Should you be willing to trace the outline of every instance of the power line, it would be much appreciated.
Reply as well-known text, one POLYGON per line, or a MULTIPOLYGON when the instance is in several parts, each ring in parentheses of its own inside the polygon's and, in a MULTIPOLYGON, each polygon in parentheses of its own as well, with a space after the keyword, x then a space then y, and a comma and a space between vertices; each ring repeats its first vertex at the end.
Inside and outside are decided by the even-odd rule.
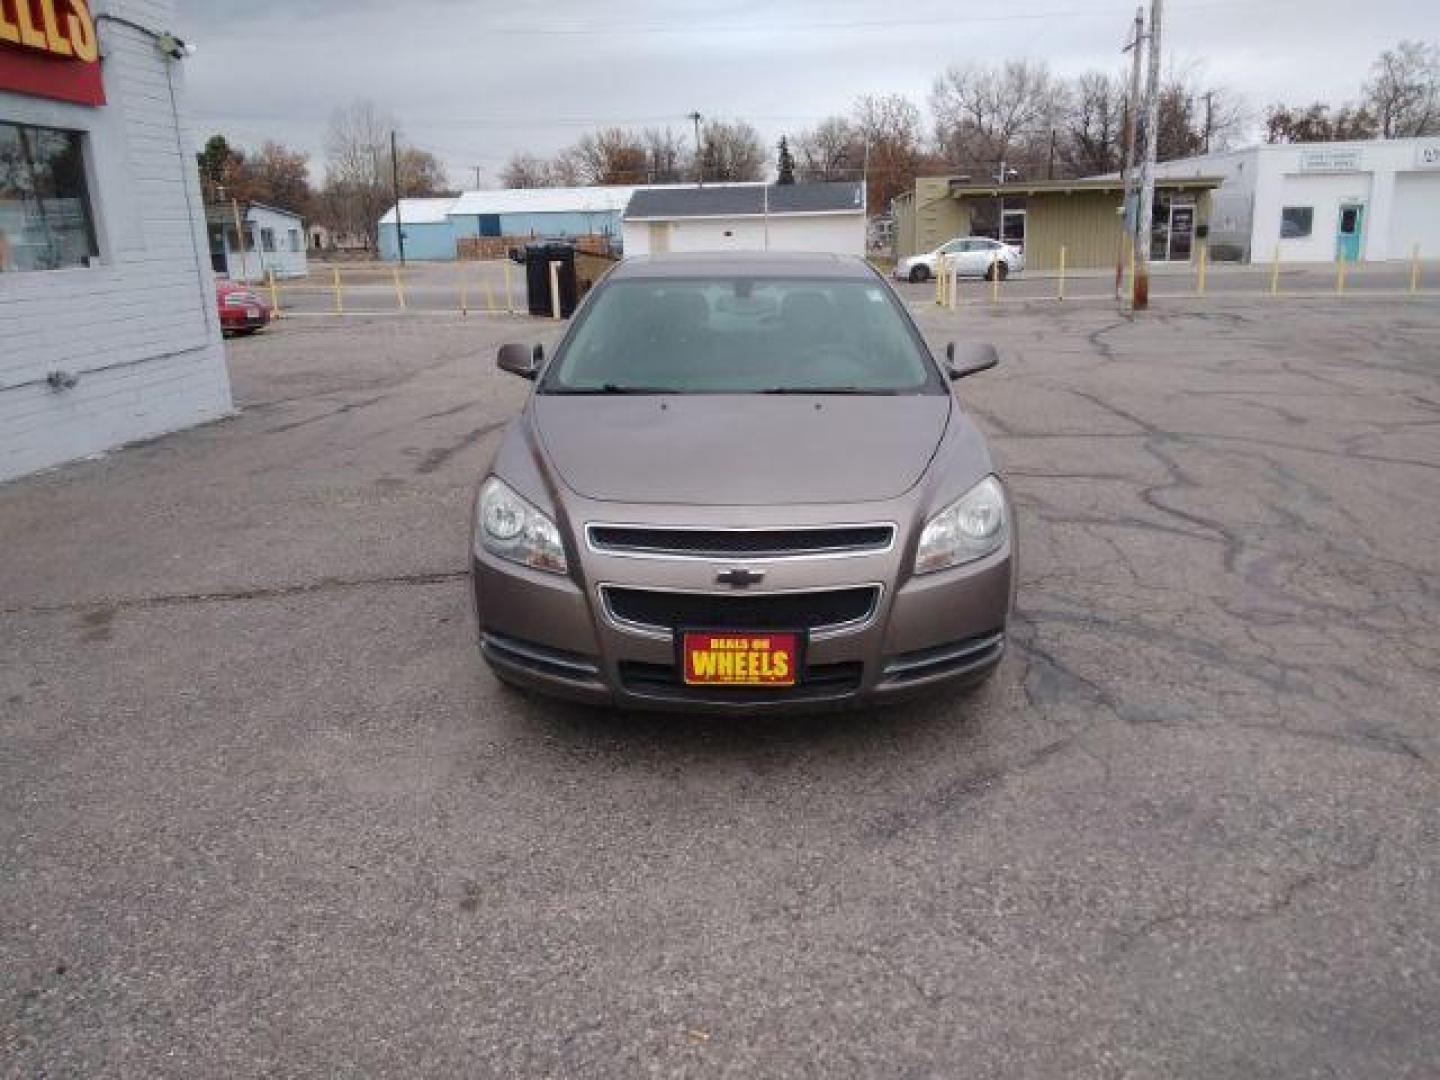
MULTIPOLYGON (((606 23, 574 24, 566 26, 544 25, 501 25, 484 27, 485 35, 542 36, 567 36, 609 34, 709 34, 722 33, 745 34, 821 30, 916 28, 956 25, 1025 22, 1071 18, 1114 18, 1114 6, 1059 9, 1033 12, 977 13, 906 19, 902 18, 696 24, 692 23, 626 23, 617 19, 606 23)), ((1200 0, 1191 3, 1174 5, 1184 10, 1203 10, 1254 6, 1253 0, 1200 0)), ((1303 0, 1272 0, 1292 7, 1303 0)))

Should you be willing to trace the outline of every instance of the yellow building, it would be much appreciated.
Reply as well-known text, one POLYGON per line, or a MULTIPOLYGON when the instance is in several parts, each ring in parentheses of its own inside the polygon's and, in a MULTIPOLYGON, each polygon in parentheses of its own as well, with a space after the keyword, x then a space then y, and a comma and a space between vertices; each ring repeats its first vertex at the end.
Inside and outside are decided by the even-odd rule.
MULTIPOLYGON (((912 189, 893 200, 896 258, 931 251, 957 236, 984 236, 1005 241, 1024 250, 1027 270, 1044 272, 1059 267, 1061 247, 1065 247, 1067 267, 1098 268, 1114 265, 1121 250, 1124 228, 1122 179, 1109 178, 978 184, 956 177, 921 177, 912 189)), ((1189 262, 1207 235, 1211 193, 1222 181, 1217 177, 1176 177, 1157 180, 1152 233, 1152 260, 1159 262, 1189 262)))

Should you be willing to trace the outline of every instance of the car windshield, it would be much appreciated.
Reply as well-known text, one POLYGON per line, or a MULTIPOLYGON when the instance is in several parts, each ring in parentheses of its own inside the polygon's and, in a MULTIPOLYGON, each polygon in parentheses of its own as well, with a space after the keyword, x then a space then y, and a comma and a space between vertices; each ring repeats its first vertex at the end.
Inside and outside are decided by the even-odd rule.
POLYGON ((587 304, 578 324, 542 380, 540 393, 828 393, 889 394, 945 393, 944 387, 924 345, 892 294, 882 283, 870 280, 731 277, 621 280, 602 286, 587 304))

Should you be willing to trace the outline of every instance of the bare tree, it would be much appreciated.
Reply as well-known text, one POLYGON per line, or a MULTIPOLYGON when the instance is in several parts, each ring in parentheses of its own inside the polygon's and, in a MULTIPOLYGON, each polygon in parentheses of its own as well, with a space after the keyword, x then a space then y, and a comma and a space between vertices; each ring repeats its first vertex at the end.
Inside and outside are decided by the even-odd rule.
POLYGON ((1294 108, 1280 104, 1273 105, 1265 112, 1265 138, 1268 143, 1295 143, 1373 139, 1377 136, 1379 127, 1375 117, 1364 106, 1344 105, 1332 116, 1330 106, 1320 101, 1307 106, 1294 108))
POLYGON ((550 186, 578 186, 585 182, 584 169, 580 156, 576 148, 572 147, 558 153, 549 163, 550 186))
POLYGON ((647 178, 647 151, 642 141, 632 133, 620 127, 608 127, 583 135, 574 148, 586 181, 593 184, 606 185, 644 183, 647 178))
POLYGON ((393 193, 383 173, 389 158, 389 138, 396 125, 392 117, 380 111, 372 101, 358 101, 332 112, 326 138, 327 159, 325 197, 321 202, 325 223, 338 231, 364 235, 372 251, 376 249, 379 219, 393 204, 393 193))
POLYGON ((666 126, 665 128, 647 128, 642 135, 647 164, 648 182, 657 183, 673 183, 683 181, 691 168, 685 146, 685 137, 666 126))
POLYGON ((530 153, 518 152, 512 155, 500 172, 500 181, 504 188, 536 188, 552 185, 550 163, 538 156, 530 153))
POLYGON ((753 181, 763 179, 767 155, 765 147, 754 127, 745 121, 710 120, 703 125, 698 166, 701 179, 708 181, 753 181))
POLYGON ((921 113, 912 101, 899 94, 863 96, 857 100, 853 112, 853 127, 858 137, 863 162, 868 161, 867 180, 867 206, 877 213, 887 209, 892 198, 912 186, 923 156, 921 113))
POLYGON ((1066 111, 1067 97, 1065 85, 1053 76, 1044 61, 1011 60, 998 67, 971 66, 950 68, 934 82, 930 102, 936 121, 936 140, 943 155, 955 167, 993 166, 1005 162, 1023 162, 1033 165, 1047 155, 1052 132, 1058 128, 1066 111))
POLYGON ((1069 108, 1064 124, 1064 142, 1060 152, 1063 166, 1073 175, 1089 176, 1119 171, 1123 167, 1125 126, 1127 119, 1127 89, 1125 79, 1096 70, 1080 75, 1069 96, 1069 108))
POLYGON ((400 148, 398 156, 398 168, 402 194, 406 197, 434 197, 453 193, 445 167, 433 153, 413 147, 400 148))
POLYGON ((857 180, 861 177, 864 164, 864 139, 854 125, 844 117, 832 116, 823 120, 812 129, 802 133, 795 141, 795 148, 798 158, 798 172, 800 179, 810 182, 844 180, 857 180))
POLYGON ((1372 66, 1372 76, 1363 89, 1366 104, 1378 121, 1380 133, 1385 138, 1428 136, 1440 133, 1440 46, 1413 40, 1402 40, 1394 49, 1384 51, 1372 66))

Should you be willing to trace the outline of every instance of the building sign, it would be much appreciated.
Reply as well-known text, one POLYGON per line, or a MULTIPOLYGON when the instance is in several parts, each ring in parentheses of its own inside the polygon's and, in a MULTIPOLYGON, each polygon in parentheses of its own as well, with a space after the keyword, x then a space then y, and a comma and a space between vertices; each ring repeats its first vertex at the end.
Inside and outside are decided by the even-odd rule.
POLYGON ((103 105, 105 101, 96 28, 87 0, 0 0, 0 89, 88 105, 103 105))
POLYGON ((1435 168, 1440 169, 1440 141, 1427 141, 1415 146, 1415 167, 1420 168, 1435 168))
POLYGON ((1333 149, 1309 149, 1300 151, 1300 172, 1347 172, 1360 171, 1362 163, 1362 151, 1358 148, 1337 148, 1333 149))

